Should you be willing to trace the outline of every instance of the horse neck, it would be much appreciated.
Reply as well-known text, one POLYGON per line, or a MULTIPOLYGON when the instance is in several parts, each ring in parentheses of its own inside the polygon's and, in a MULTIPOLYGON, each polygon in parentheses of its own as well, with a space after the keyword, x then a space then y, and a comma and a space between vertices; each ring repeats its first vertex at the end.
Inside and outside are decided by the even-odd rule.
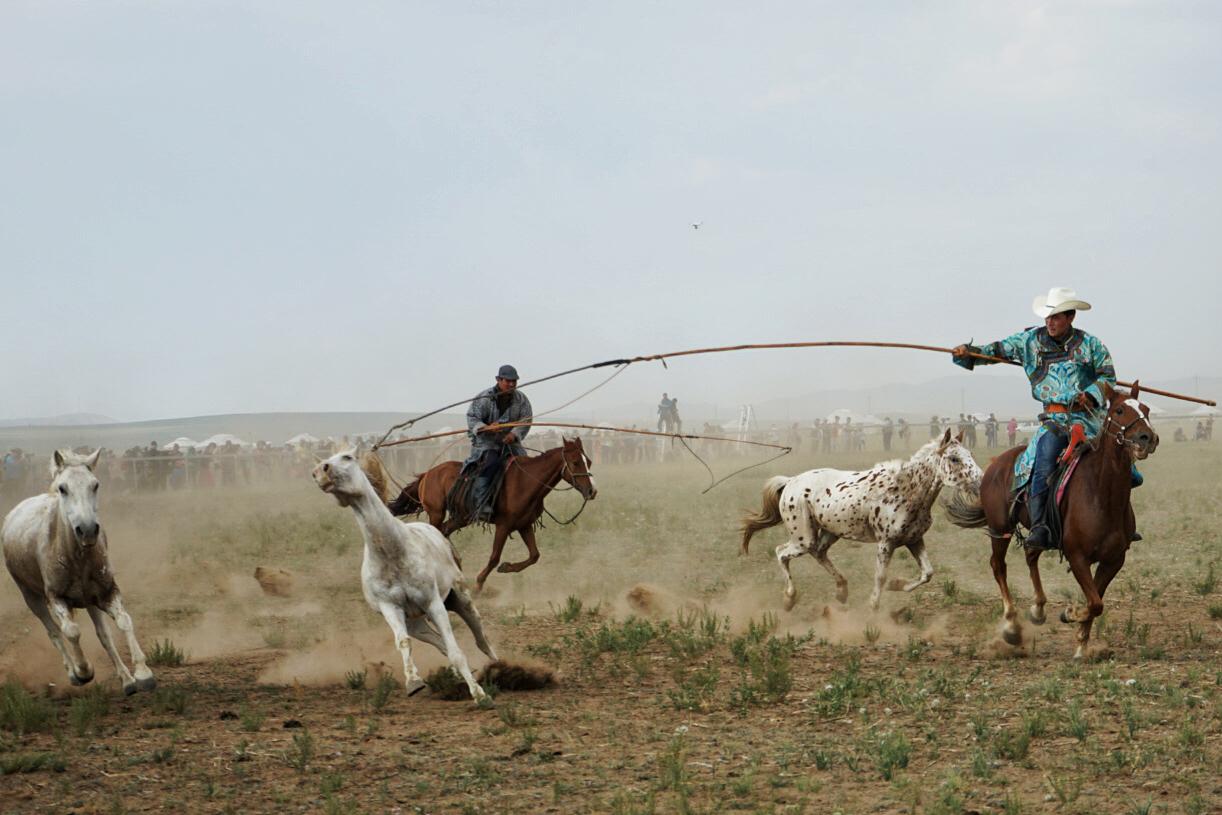
POLYGON ((519 457, 515 459, 516 465, 522 469, 527 476, 527 492, 532 496, 553 489, 560 480, 564 465, 564 447, 549 450, 534 458, 519 457))
POLYGON ((909 495, 918 495, 923 499, 934 497, 942 486, 933 457, 933 450, 928 445, 917 450, 909 460, 901 464, 898 475, 898 479, 903 493, 909 495))
POLYGON ((367 553, 371 552, 381 554, 380 543, 390 540, 397 540, 396 527, 398 523, 385 504, 376 494, 367 480, 361 495, 351 499, 350 505, 364 533, 367 553))
POLYGON ((1127 504, 1131 490, 1131 461, 1124 446, 1115 442, 1115 436, 1107 431, 1105 427, 1098 437, 1098 445, 1093 455, 1085 457, 1080 464, 1093 471, 1096 482, 1101 486, 1108 485, 1100 494, 1111 497, 1118 503, 1122 500, 1127 504))

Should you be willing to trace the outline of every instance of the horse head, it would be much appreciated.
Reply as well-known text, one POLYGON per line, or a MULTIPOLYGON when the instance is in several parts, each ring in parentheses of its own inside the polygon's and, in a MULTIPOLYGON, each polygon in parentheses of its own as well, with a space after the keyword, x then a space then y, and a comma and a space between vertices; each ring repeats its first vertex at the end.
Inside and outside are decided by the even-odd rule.
POLYGON ((1124 448, 1134 460, 1143 460, 1155 452, 1159 442, 1159 437, 1149 420, 1150 408, 1140 401, 1140 383, 1135 381, 1130 391, 1103 386, 1107 400, 1107 414, 1104 421, 1103 434, 1111 437, 1124 448))
POLYGON ((563 438, 562 456, 564 462, 561 475, 563 479, 579 492, 585 500, 593 500, 597 494, 597 490, 591 471, 591 461, 584 451, 580 438, 575 436, 571 438, 563 438))
POLYGON ((968 449, 963 444, 963 432, 953 437, 948 427, 943 436, 935 448, 933 458, 940 479, 945 486, 975 494, 979 493, 983 473, 968 449))
POLYGON ((50 491, 57 498, 59 517, 72 532, 75 541, 82 547, 91 547, 97 543, 100 530, 97 509, 99 482, 92 470, 100 457, 100 449, 88 456, 82 456, 66 451, 55 451, 53 458, 53 470, 50 491))
POLYGON ((323 492, 333 495, 341 506, 346 507, 350 506, 354 500, 364 494, 369 482, 362 469, 355 449, 348 449, 335 454, 320 463, 313 469, 312 474, 316 483, 323 492))

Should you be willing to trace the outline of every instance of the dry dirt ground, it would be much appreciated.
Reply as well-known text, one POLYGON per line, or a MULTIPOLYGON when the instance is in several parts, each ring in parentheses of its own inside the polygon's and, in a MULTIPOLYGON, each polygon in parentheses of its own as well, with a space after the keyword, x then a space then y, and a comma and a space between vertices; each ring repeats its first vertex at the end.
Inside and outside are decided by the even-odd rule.
MULTIPOLYGON (((0 749, 0 811, 7 812, 996 812, 1222 813, 1222 600, 1217 559, 1222 446, 1168 444, 1144 467, 1149 483, 1134 496, 1144 534, 1109 594, 1093 661, 1073 663, 1073 630, 1053 618, 1077 590, 1055 557, 1044 557, 1051 618, 1017 651, 998 645, 998 604, 981 533, 950 528, 939 511, 929 541, 938 576, 912 595, 889 593, 877 616, 863 609, 874 550, 842 541, 831 552, 850 580, 849 605, 835 605, 830 578, 812 562, 794 562, 800 600, 792 613, 782 612, 780 575, 770 553, 782 534, 762 533, 745 559, 737 554, 736 518, 756 503, 766 472, 744 475, 702 497, 702 471, 688 462, 598 468, 600 496, 573 526, 550 525, 540 533, 543 561, 519 575, 494 575, 479 605, 501 654, 555 668, 559 684, 546 690, 499 693, 485 709, 423 692, 408 699, 389 632, 359 597, 360 542, 352 517, 308 484, 257 485, 230 493, 105 496, 102 506, 119 578, 146 650, 185 651, 185 665, 156 667, 159 690, 123 699, 90 630, 84 636, 99 674, 94 689, 67 689, 58 658, 8 582, 0 585, 0 749), (257 567, 276 575, 274 593, 254 578, 257 567)), ((487 555, 487 533, 468 529, 455 537, 470 575, 487 555)), ((1024 600, 1030 593, 1020 557, 1011 553, 1011 584, 1024 600)), ((832 465, 860 467, 882 456, 871 452, 833 457, 832 465)), ((815 462, 799 455, 772 465, 776 472, 798 472, 815 462)), ((572 494, 548 502, 561 518, 575 510, 572 494)), ((439 654, 416 650, 425 670, 442 665, 439 654)), ((894 575, 915 573, 911 559, 896 558, 894 575)))

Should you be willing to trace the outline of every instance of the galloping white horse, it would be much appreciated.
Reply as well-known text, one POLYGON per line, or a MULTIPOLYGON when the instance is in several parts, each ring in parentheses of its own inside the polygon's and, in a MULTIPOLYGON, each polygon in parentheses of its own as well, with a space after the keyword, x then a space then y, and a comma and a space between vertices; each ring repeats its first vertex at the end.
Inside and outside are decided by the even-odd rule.
POLYGON ((393 632, 403 660, 406 690, 410 696, 424 686, 412 659, 410 636, 432 645, 448 657, 452 666, 460 673, 476 703, 487 696, 473 676, 451 628, 447 610, 453 610, 469 626, 481 651, 494 661, 498 658, 484 635, 480 617, 463 585, 462 574, 448 539, 431 524, 416 522, 406 523, 393 516, 369 477, 383 484, 380 464, 375 456, 368 456, 362 467, 354 450, 347 450, 319 463, 312 474, 321 490, 334 496, 341 506, 352 508, 365 541, 361 576, 364 595, 371 608, 381 613, 393 632))
POLYGON ((92 680, 94 673, 80 647, 80 628, 73 620, 74 608, 87 608, 102 645, 112 660, 126 694, 154 689, 156 682, 139 645, 107 559, 107 538, 99 523, 96 506, 99 483, 93 472, 100 450, 87 457, 58 451, 54 455, 53 479, 48 493, 23 500, 6 516, 0 535, 6 565, 29 607, 44 625, 52 642, 61 654, 72 685, 82 685, 92 680), (134 676, 119 657, 102 612, 111 616, 124 635, 135 667, 134 676))
POLYGON ((775 550, 785 576, 785 609, 792 609, 797 597, 790 573, 789 560, 809 553, 836 579, 836 599, 843 604, 847 598, 847 581, 826 556, 828 548, 840 538, 878 543, 874 588, 870 598, 871 609, 878 608, 887 567, 896 548, 906 546, 920 565, 921 577, 906 584, 897 579, 888 584, 888 589, 911 591, 930 580, 934 570, 927 555, 923 538, 932 523, 931 506, 943 485, 978 494, 982 472, 962 442, 962 434, 952 439, 949 428, 941 439, 928 442, 907 461, 886 461, 862 473, 818 468, 794 477, 776 476, 765 483, 761 512, 743 517, 742 551, 746 553, 753 533, 786 522, 791 538, 775 550))

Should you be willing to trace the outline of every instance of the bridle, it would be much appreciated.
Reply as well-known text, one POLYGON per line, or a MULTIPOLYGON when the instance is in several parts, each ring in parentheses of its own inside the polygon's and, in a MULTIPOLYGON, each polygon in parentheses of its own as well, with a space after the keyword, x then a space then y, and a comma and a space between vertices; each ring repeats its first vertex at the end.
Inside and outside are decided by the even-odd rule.
MULTIPOLYGON (((567 525, 575 522, 591 499, 587 497, 576 488, 575 478, 586 477, 592 479, 592 474, 590 470, 590 460, 583 450, 581 457, 585 472, 575 472, 574 468, 565 455, 563 446, 560 455, 562 463, 560 470, 561 478, 570 485, 567 489, 560 489, 556 486, 550 486, 549 491, 564 492, 577 490, 582 496, 582 505, 572 517, 567 520, 561 520, 552 514, 544 504, 542 508, 544 513, 555 522, 561 525, 567 525)), ((531 474, 514 457, 514 461, 520 471, 540 485, 548 486, 546 483, 531 474)))

